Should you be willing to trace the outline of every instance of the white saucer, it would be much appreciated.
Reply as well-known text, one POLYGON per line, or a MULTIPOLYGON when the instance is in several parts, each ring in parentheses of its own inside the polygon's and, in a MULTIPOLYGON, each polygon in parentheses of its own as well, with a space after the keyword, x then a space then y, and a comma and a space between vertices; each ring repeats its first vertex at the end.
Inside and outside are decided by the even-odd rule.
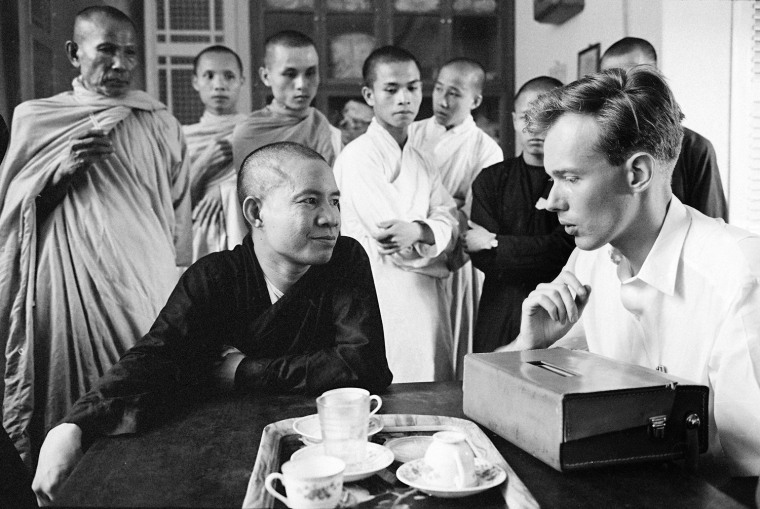
MULTIPOLYGON (((314 414, 297 419, 293 424, 294 430, 304 438, 310 444, 315 444, 320 443, 322 439, 320 423, 318 414, 314 414)), ((383 424, 379 416, 374 415, 370 417, 368 425, 368 436, 372 436, 382 430, 383 424)))
MULTIPOLYGON (((394 455, 392 451, 381 445, 369 442, 367 444, 365 461, 358 465, 348 465, 344 474, 344 482, 351 482, 367 478, 389 466, 394 461, 394 455)), ((291 456, 291 460, 314 456, 325 455, 323 443, 315 445, 307 446, 294 452, 291 456)))
POLYGON ((427 465, 423 459, 419 459, 408 462, 399 467, 396 473, 397 479, 410 486, 433 496, 445 498, 458 498, 476 494, 487 490, 504 482, 507 476, 503 469, 479 458, 475 458, 475 463, 477 482, 475 486, 464 488, 444 488, 427 484, 425 478, 431 467, 427 465))
POLYGON ((403 463, 409 462, 424 457, 428 447, 434 439, 430 436, 422 436, 409 436, 391 439, 387 441, 384 445, 393 451, 396 461, 403 463))

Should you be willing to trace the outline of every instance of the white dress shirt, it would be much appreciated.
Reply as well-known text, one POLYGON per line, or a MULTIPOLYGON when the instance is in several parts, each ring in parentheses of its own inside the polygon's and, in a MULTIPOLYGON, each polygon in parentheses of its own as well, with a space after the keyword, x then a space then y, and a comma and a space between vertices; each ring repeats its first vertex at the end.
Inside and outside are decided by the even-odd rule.
POLYGON ((566 337, 584 336, 590 352, 652 368, 664 365, 669 373, 710 387, 710 452, 725 454, 734 475, 758 475, 760 471, 760 237, 706 216, 673 197, 662 228, 639 273, 633 276, 628 260, 609 246, 592 251, 574 250, 565 269, 575 273, 581 283, 592 286, 591 296, 581 318, 566 337))

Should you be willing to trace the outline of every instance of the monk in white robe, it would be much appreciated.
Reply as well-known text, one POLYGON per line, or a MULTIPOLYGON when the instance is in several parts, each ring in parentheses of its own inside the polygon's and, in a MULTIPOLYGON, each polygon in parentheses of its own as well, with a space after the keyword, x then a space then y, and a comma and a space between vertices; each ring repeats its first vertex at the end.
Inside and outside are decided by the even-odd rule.
POLYGON ((375 281, 385 334, 387 359, 396 382, 421 382, 453 379, 452 341, 446 280, 450 273, 447 260, 457 236, 456 204, 442 184, 440 175, 429 158, 407 141, 407 130, 417 113, 421 100, 420 68, 410 53, 390 46, 373 51, 365 63, 365 85, 362 91, 375 116, 367 131, 344 148, 335 164, 336 177, 341 191, 342 233, 358 240, 368 253, 375 281))
MULTIPOLYGON (((332 166, 342 146, 340 130, 332 126, 322 113, 310 106, 316 95, 319 84, 319 60, 314 41, 299 32, 287 30, 271 36, 265 43, 265 63, 259 70, 260 79, 271 91, 273 98, 269 105, 248 115, 234 130, 232 143, 234 167, 239 168, 246 156, 255 150, 268 144, 284 141, 295 142, 315 150, 332 166)), ((236 191, 231 185, 222 187, 224 206, 237 207, 237 214, 228 219, 228 233, 240 242, 248 230, 239 207, 236 191)))
MULTIPOLYGON (((472 201, 472 183, 483 168, 503 161, 503 152, 497 143, 476 125, 470 112, 482 104, 482 89, 486 73, 478 62, 463 58, 457 58, 448 62, 440 69, 433 90, 433 117, 412 123, 409 130, 409 143, 418 148, 432 158, 441 176, 443 184, 457 203, 460 231, 467 231, 472 201)), ((458 242, 450 261, 451 320, 454 346, 453 351, 453 360, 458 380, 463 377, 463 357, 472 351, 475 323, 484 275, 472 265, 460 242, 458 242)))
POLYGON ((11 143, 0 172, 0 326, 6 358, 3 425, 25 459, 31 462, 30 445, 38 449, 45 432, 62 418, 74 403, 146 332, 177 281, 177 265, 190 263, 190 202, 187 165, 183 163, 185 150, 181 127, 162 104, 143 92, 130 90, 131 71, 136 64, 136 38, 133 23, 123 13, 109 6, 83 10, 75 20, 74 40, 67 43, 68 58, 81 70, 70 91, 45 99, 27 101, 16 108, 13 119, 11 143))
POLYGON ((221 185, 236 187, 237 171, 233 164, 231 139, 235 126, 247 117, 237 113, 237 104, 241 88, 244 82, 242 63, 237 54, 226 46, 216 45, 204 49, 194 58, 194 71, 192 83, 205 107, 204 113, 197 124, 183 126, 191 166, 190 173, 193 210, 193 261, 212 252, 234 248, 236 244, 227 236, 225 216, 229 216, 238 209, 230 210, 229 204, 225 207, 222 198, 221 185))

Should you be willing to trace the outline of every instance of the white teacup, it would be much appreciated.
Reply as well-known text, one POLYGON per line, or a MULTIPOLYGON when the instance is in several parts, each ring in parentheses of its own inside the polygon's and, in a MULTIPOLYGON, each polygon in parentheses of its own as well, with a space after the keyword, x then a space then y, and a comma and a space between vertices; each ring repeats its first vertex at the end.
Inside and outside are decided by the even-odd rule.
POLYGON ((265 481, 265 489, 292 509, 324 509, 336 507, 340 501, 343 485, 343 474, 346 466, 344 461, 330 456, 314 456, 314 457, 292 460, 285 463, 281 466, 282 473, 276 472, 269 474, 265 481), (287 497, 282 496, 274 487, 273 483, 276 479, 280 480, 285 487, 287 497))
POLYGON ((425 479, 426 483, 446 488, 454 487, 458 489, 475 486, 477 482, 473 451, 467 441, 464 433, 453 431, 441 431, 433 434, 433 440, 425 453, 424 460, 431 471, 429 477, 425 479))
POLYGON ((342 388, 324 392, 317 400, 317 404, 322 438, 325 454, 343 459, 349 468, 362 463, 366 456, 366 451, 369 417, 378 411, 382 405, 382 401, 379 396, 370 394, 367 390, 359 388, 342 388), (373 400, 377 403, 376 407, 370 411, 370 404, 373 400))

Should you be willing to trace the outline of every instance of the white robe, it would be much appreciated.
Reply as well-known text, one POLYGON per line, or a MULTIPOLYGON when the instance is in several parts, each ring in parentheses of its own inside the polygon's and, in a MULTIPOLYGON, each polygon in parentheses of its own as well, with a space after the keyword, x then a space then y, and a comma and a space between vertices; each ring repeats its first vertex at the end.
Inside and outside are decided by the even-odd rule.
MULTIPOLYGON (((460 231, 466 231, 472 202, 472 184, 482 169, 503 161, 503 153, 498 144, 475 124, 472 116, 468 116, 461 124, 448 130, 437 122, 434 117, 415 122, 409 128, 409 143, 418 148, 431 157, 441 176, 442 182, 458 205, 460 231)), ((472 351, 474 328, 484 275, 472 265, 461 244, 455 248, 452 268, 461 267, 453 272, 450 278, 451 320, 453 336, 453 362, 459 380, 463 375, 463 357, 472 351)))
POLYGON ((396 382, 421 382, 453 379, 452 342, 446 281, 449 274, 447 259, 458 233, 455 203, 442 184, 440 176, 429 159, 408 142, 402 150, 390 134, 373 119, 366 133, 346 146, 336 160, 335 172, 341 195, 342 233, 355 238, 363 245, 370 259, 383 322, 388 362, 396 382), (377 230, 377 223, 392 219, 425 222, 434 233, 435 245, 417 244, 401 253, 381 255, 371 233, 377 230))

